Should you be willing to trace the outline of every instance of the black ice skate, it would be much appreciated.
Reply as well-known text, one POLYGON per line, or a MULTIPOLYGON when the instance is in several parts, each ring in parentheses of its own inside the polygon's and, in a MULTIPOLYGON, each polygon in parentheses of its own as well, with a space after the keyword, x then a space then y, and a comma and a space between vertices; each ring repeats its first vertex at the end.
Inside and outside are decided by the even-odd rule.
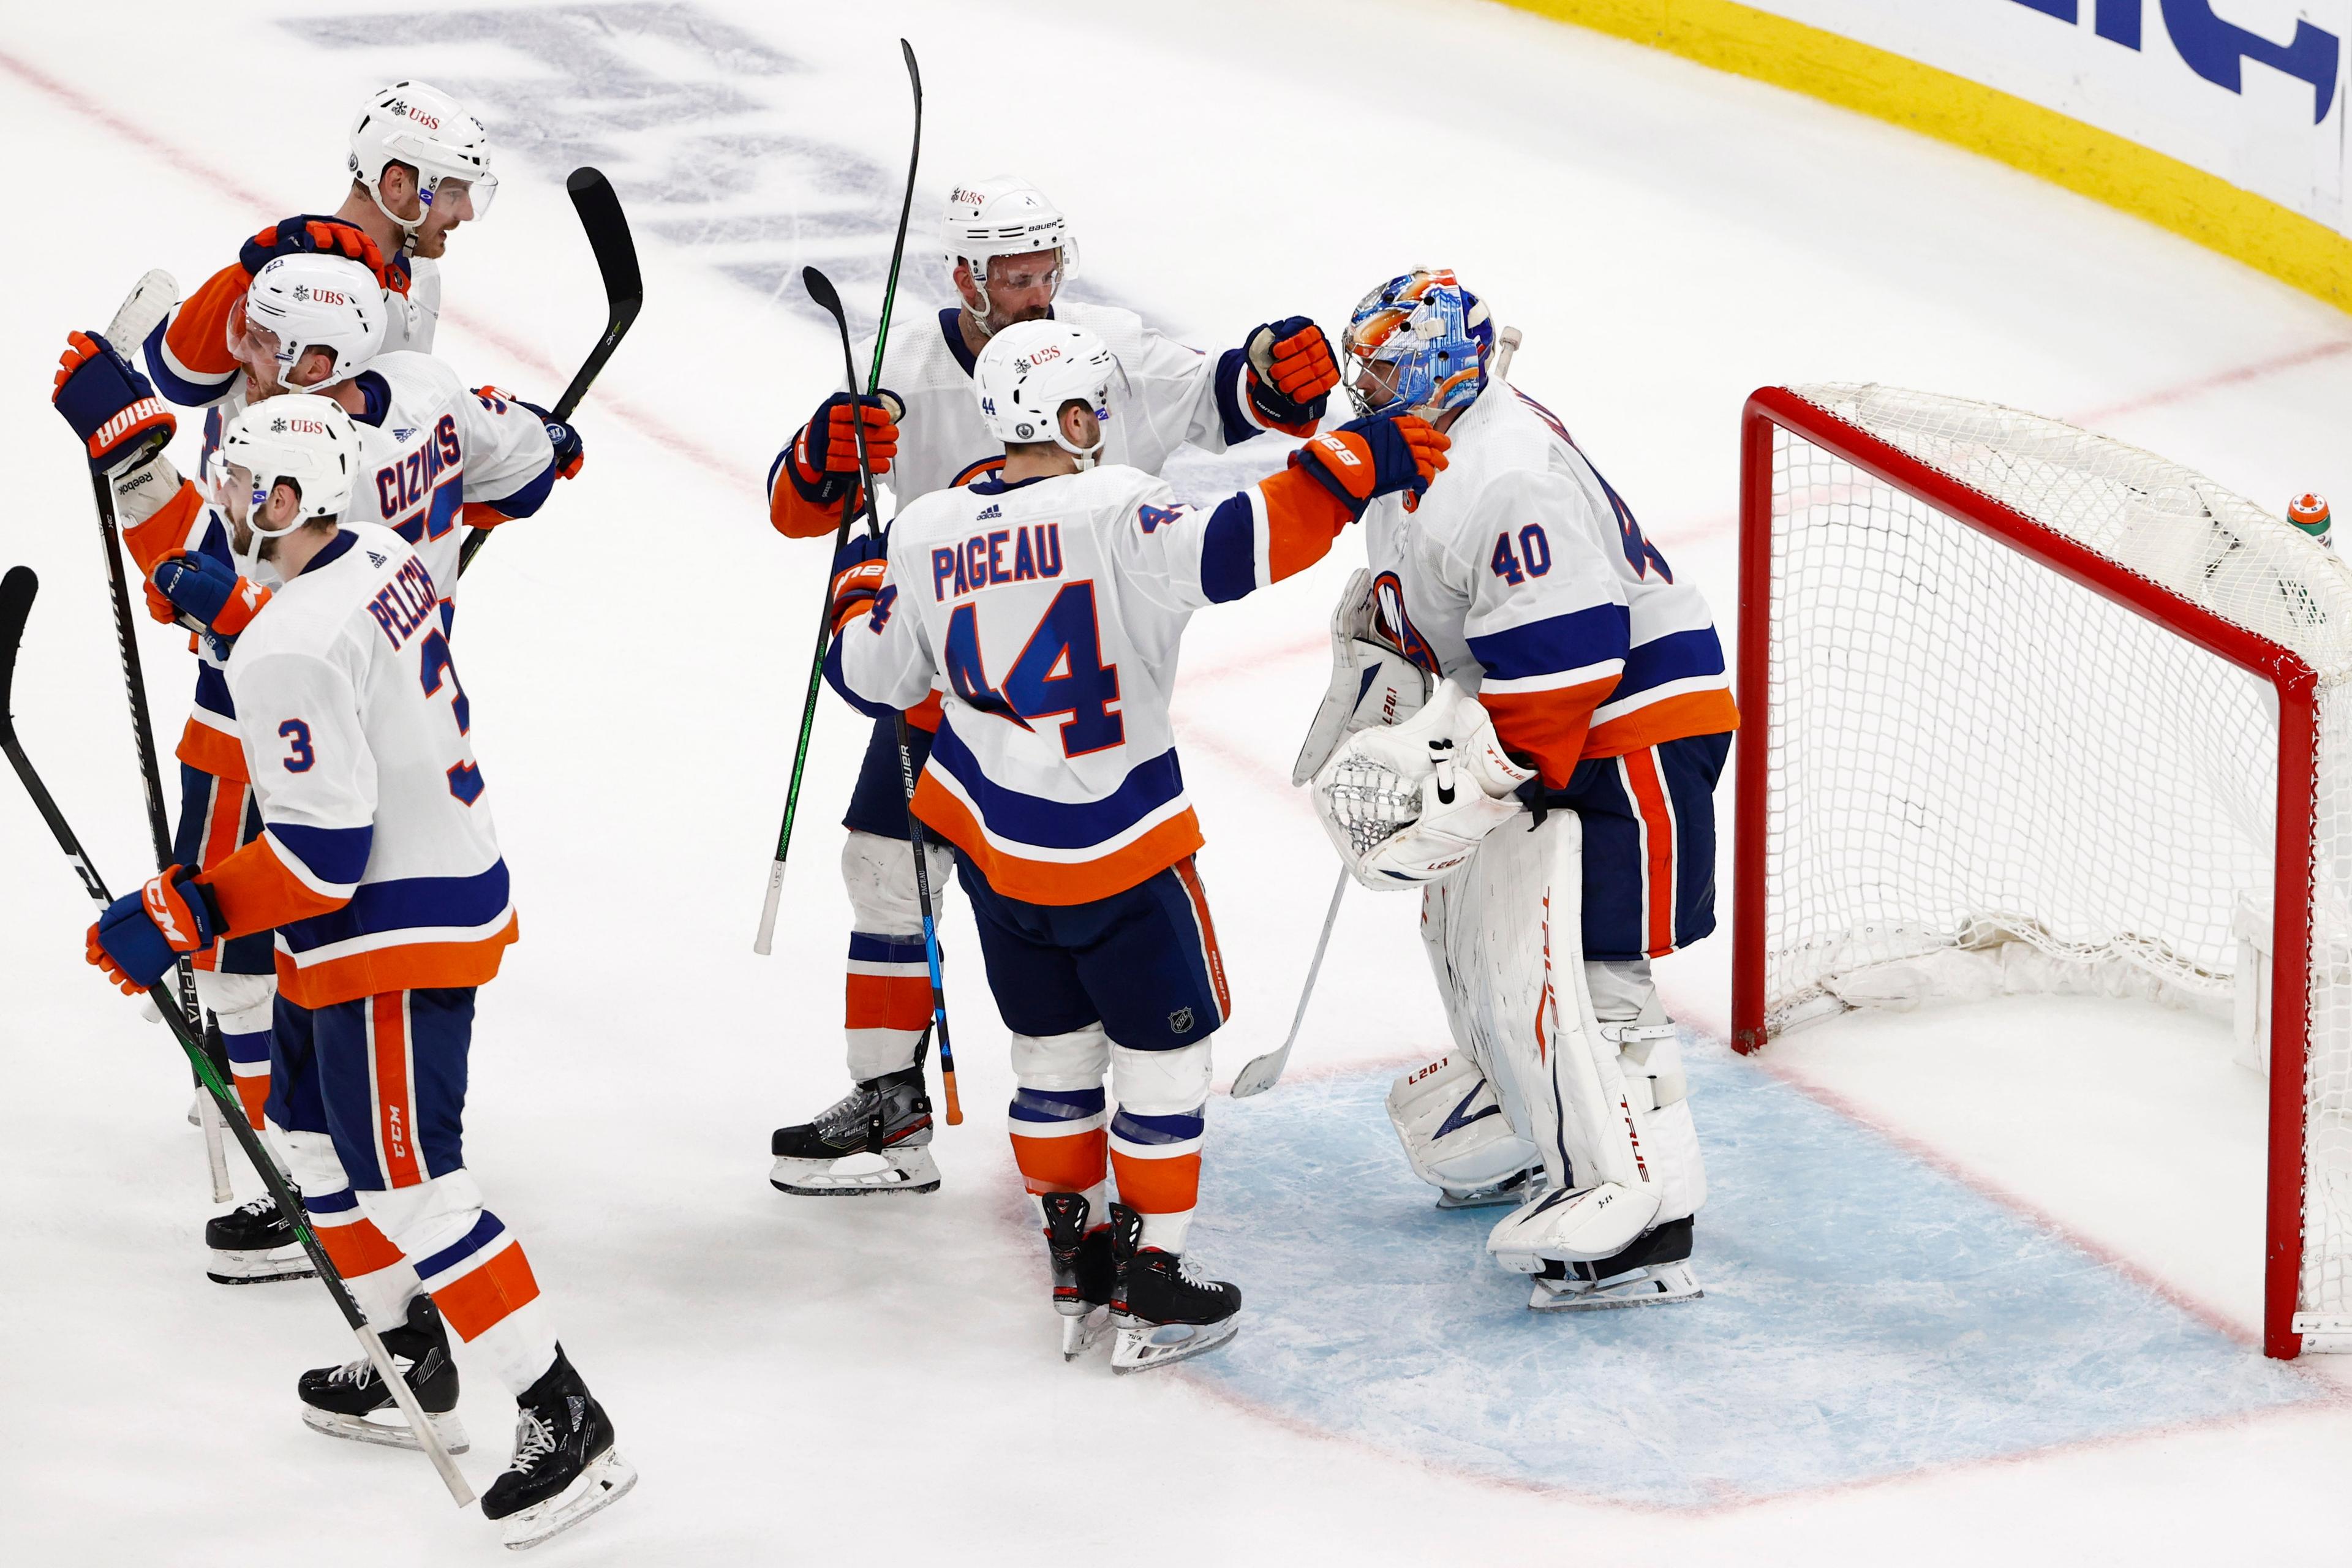
POLYGON ((1653 1306, 1699 1299, 1704 1293, 1687 1261, 1693 1250, 1694 1220, 1688 1217, 1661 1225, 1612 1258, 1591 1262, 1546 1261, 1536 1279, 1528 1306, 1535 1310, 1592 1310, 1653 1306))
MULTIPOLYGON (((343 1365, 304 1372, 297 1384, 306 1426, 329 1436, 415 1450, 422 1447, 371 1361, 362 1358, 343 1365)), ((459 1376, 449 1352, 446 1331, 430 1296, 421 1292, 410 1301, 405 1324, 384 1331, 379 1336, 450 1454, 467 1452, 468 1439, 455 1412, 459 1394, 459 1376)))
POLYGON ((1066 1361, 1075 1360, 1099 1342, 1109 1326, 1109 1306, 1115 1281, 1109 1226, 1089 1226, 1090 1204, 1083 1194, 1054 1193, 1042 1197, 1052 1275, 1054 1304, 1062 1320, 1062 1352, 1066 1361))
POLYGON ((933 1134, 931 1109, 919 1066, 864 1081, 812 1122, 777 1130, 772 1137, 772 1185, 794 1195, 863 1195, 891 1193, 929 1194, 940 1187, 940 1174, 928 1149, 933 1134), (880 1168, 841 1168, 871 1164, 858 1156, 877 1156, 880 1168))
POLYGON ((208 1249, 207 1278, 221 1284, 240 1284, 311 1279, 315 1272, 292 1227, 281 1215, 273 1198, 265 1195, 207 1221, 204 1237, 208 1249))
POLYGON ((1114 1373, 1132 1373, 1202 1353, 1225 1343, 1236 1334, 1242 1298, 1239 1289, 1231 1283, 1202 1279, 1183 1268, 1181 1255, 1140 1247, 1141 1215, 1114 1202, 1109 1230, 1115 1279, 1110 1309, 1112 1325, 1118 1330, 1111 1360, 1114 1373))
POLYGON ((503 1544, 513 1550, 533 1547, 620 1499, 636 1483, 637 1472, 615 1450, 613 1425, 558 1345, 552 1366, 520 1398, 514 1451, 509 1468, 480 1499, 485 1518, 508 1521, 503 1544))

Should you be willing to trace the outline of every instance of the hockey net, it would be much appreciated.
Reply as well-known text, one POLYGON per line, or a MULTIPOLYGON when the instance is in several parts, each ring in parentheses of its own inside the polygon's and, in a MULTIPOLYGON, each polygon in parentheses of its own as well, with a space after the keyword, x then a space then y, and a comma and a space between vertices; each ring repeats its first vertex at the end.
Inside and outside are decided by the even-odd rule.
POLYGON ((2273 1356, 2352 1344, 2352 563, 2189 469, 2110 439, 2008 408, 1876 386, 1816 385, 1757 393, 1745 425, 1733 1027, 1739 1049, 1847 1008, 2031 989, 2093 990, 2234 1009, 2263 1030, 2272 1079, 2264 1347, 2273 1356))

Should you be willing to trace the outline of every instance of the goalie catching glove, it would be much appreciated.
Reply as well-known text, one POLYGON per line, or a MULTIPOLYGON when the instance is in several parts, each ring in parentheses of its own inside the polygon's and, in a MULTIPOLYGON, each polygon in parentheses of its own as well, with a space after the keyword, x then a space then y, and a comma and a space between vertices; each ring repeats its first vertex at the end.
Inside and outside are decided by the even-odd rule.
POLYGON ((1486 711, 1475 698, 1446 679, 1414 716, 1392 727, 1364 730, 1348 738, 1316 776, 1314 789, 1318 817, 1356 880, 1377 890, 1413 888, 1442 879, 1461 866, 1486 836, 1523 811, 1516 792, 1537 774, 1513 762, 1502 749, 1486 711))

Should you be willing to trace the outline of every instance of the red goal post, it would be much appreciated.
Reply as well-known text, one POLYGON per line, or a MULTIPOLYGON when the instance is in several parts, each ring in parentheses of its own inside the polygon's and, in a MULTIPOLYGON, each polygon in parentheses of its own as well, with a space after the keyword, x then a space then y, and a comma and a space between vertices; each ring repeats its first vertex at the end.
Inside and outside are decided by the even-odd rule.
POLYGON ((2352 737, 2352 688, 2338 716, 2326 700, 2351 674, 2352 574, 2322 545, 2198 476, 2129 447, 2012 410, 1879 387, 1762 388, 1748 401, 1743 427, 1732 1037, 1743 1053, 1811 1016, 1864 1004, 1970 954, 2021 952, 2008 972, 2117 971, 2125 985, 2215 999, 2240 985, 2248 916, 2267 892, 2269 1118, 2263 1347, 2277 1358, 2352 1333, 2352 960, 2332 933, 2315 957, 2315 897, 2337 900, 2352 846, 2352 805, 2321 797, 2352 780, 2321 773, 2322 748, 2337 763, 2334 723, 2352 737), (2267 720, 2275 753, 2246 761, 2267 720), (2329 1035, 2314 1055, 2315 1010, 2329 1035))

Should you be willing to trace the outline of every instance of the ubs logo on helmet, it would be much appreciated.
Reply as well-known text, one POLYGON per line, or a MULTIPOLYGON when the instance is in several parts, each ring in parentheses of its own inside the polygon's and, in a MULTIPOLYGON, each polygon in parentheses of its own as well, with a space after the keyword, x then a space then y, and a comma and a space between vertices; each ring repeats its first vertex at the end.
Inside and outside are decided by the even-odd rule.
POLYGON ((281 419, 273 424, 273 429, 282 431, 289 430, 293 433, 308 435, 326 435, 331 433, 324 422, 314 418, 298 416, 289 419, 281 419))

